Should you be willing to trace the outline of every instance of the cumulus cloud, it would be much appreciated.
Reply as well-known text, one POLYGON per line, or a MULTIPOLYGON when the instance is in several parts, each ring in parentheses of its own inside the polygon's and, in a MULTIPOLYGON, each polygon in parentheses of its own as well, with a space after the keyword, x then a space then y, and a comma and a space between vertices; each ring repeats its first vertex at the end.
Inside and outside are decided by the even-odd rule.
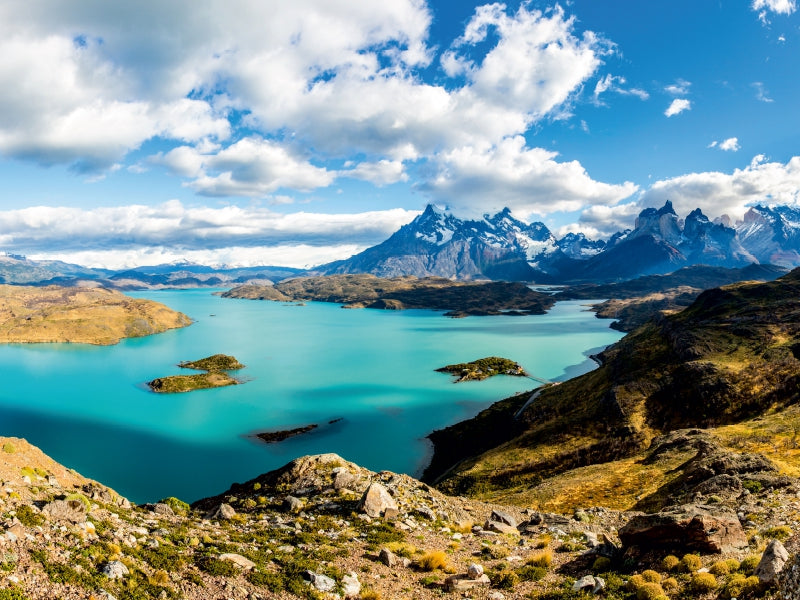
POLYGON ((740 145, 737 137, 732 137, 724 140, 720 142, 715 140, 710 143, 708 147, 711 148, 718 148, 724 151, 732 151, 734 152, 740 150, 740 145))
POLYGON ((563 162, 556 161, 557 154, 540 148, 528 148, 522 135, 504 140, 495 146, 485 148, 465 147, 454 150, 439 157, 437 174, 423 187, 439 202, 448 205, 456 212, 473 215, 499 210, 506 206, 523 218, 563 211, 573 211, 592 204, 613 205, 637 192, 637 186, 629 182, 615 185, 594 181, 577 161, 563 162))
POLYGON ((563 227, 559 233, 563 234, 570 231, 575 232, 582 232, 591 239, 605 239, 617 232, 632 228, 636 217, 642 209, 638 202, 630 202, 614 206, 598 205, 589 207, 582 212, 577 223, 563 227))
POLYGON ((680 114, 680 113, 691 109, 691 102, 686 99, 674 99, 667 109, 665 111, 665 116, 670 117, 680 114))
POLYGON ((330 214, 299 212, 290 214, 281 214, 262 207, 241 207, 232 205, 219 208, 188 207, 175 200, 156 206, 134 205, 88 209, 40 206, 0 212, 0 246, 26 254, 51 256, 58 252, 72 255, 117 252, 119 256, 140 256, 149 248, 157 248, 160 253, 172 252, 176 256, 191 255, 204 252, 229 256, 234 248, 261 248, 267 246, 288 246, 362 247, 378 243, 414 217, 419 212, 399 209, 351 214, 330 214))
POLYGON ((797 8, 796 0, 752 0, 751 6, 752 10, 758 13, 758 18, 765 24, 769 24, 768 16, 768 12, 772 12, 778 14, 787 16, 793 13, 797 8))
MULTIPOLYGON (((168 147, 154 159, 186 179, 189 186, 203 195, 266 196, 278 189, 308 190, 330 185, 338 176, 360 178, 380 185, 406 180, 405 160, 431 160, 462 147, 487 147, 524 133, 544 118, 564 118, 585 82, 594 76, 613 45, 592 32, 576 32, 575 20, 558 7, 542 12, 525 3, 513 12, 500 3, 478 7, 452 45, 441 52, 427 43, 433 15, 425 2, 412 0, 378 3, 368 0, 301 0, 278 4, 247 0, 208 0, 201 12, 191 0, 175 0, 166 6, 156 0, 71 6, 52 0, 33 3, 8 3, 0 7, 0 83, 6 91, 0 98, 0 154, 51 164, 67 164, 80 171, 97 172, 123 162, 127 154, 155 138, 168 147), (428 84, 420 74, 438 55, 444 79, 428 84), (332 166, 358 155, 359 163, 342 170, 332 166), (148 31, 147 44, 142 45, 140 31, 148 31)), ((618 79, 613 91, 646 97, 643 90, 623 88, 618 79)))
POLYGON ((641 206, 661 207, 666 200, 671 200, 677 213, 683 216, 698 207, 708 216, 713 218, 726 214, 735 219, 741 218, 749 205, 760 203, 794 204, 800 201, 800 157, 794 157, 786 163, 769 162, 761 155, 755 157, 747 167, 735 170, 731 173, 713 172, 693 173, 656 182, 641 195, 640 202, 641 206))

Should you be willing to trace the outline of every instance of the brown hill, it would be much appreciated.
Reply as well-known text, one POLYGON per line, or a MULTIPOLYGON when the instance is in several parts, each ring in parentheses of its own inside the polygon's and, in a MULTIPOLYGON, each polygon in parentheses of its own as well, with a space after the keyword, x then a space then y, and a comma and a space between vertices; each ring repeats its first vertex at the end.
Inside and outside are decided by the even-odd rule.
POLYGON ((67 288, 55 286, 35 287, 0 285, 0 343, 71 342, 105 345, 117 343, 123 338, 144 336, 189 325, 191 321, 187 316, 151 300, 130 298, 119 292, 101 288, 67 288))

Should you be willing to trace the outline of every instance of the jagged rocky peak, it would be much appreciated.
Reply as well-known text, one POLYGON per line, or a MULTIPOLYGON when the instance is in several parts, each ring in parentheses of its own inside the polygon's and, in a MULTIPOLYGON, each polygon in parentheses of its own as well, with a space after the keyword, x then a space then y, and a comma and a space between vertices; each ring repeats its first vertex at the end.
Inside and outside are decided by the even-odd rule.
POLYGON ((674 245, 679 244, 681 240, 682 225, 673 207, 671 201, 667 200, 661 209, 651 208, 647 208, 640 212, 635 222, 635 227, 629 237, 632 238, 648 235, 662 239, 668 243, 674 245))
POLYGON ((414 219, 407 227, 413 229, 416 237, 424 241, 434 244, 441 245, 446 243, 452 239, 454 233, 461 227, 461 221, 448 212, 429 203, 423 213, 414 219))
POLYGON ((577 233, 569 232, 557 242, 558 248, 567 256, 574 259, 585 259, 598 254, 606 248, 606 243, 602 240, 590 240, 582 233, 577 233))
POLYGON ((737 235, 743 246, 762 263, 769 263, 787 267, 795 266, 800 264, 800 207, 794 206, 772 206, 756 205, 745 213, 743 221, 736 226, 737 235))

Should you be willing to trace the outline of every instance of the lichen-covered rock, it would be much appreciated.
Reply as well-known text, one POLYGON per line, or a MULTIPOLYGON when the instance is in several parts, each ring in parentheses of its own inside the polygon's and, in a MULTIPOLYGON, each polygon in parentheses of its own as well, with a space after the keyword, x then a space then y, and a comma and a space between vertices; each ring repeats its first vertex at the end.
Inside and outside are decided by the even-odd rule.
POLYGON ((780 591, 780 596, 781 600, 800 600, 800 553, 796 553, 784 566, 777 578, 777 584, 780 591))
POLYGON ((113 560, 104 565, 102 569, 103 574, 110 579, 120 579, 129 574, 128 568, 120 560, 113 560))

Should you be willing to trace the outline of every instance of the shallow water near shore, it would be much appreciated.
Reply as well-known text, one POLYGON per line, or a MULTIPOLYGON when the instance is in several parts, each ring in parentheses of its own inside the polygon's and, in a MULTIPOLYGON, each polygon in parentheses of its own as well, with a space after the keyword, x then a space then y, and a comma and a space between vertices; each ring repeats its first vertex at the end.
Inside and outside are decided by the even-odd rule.
POLYGON ((139 292, 131 296, 151 298, 183 312, 196 321, 191 327, 102 347, 73 344, 0 345, 0 367, 5 376, 0 391, 0 435, 24 437, 62 463, 113 488, 136 502, 155 501, 169 495, 190 501, 225 491, 231 483, 245 481, 303 454, 335 452, 368 468, 419 474, 429 458, 428 432, 470 417, 493 402, 540 385, 530 379, 502 376, 479 382, 452 383, 453 377, 433 371, 440 366, 495 355, 515 360, 534 376, 550 380, 566 379, 595 367, 587 356, 623 336, 586 310, 586 301, 559 302, 547 315, 448 318, 434 311, 345 310, 334 304, 321 303, 293 306, 273 302, 223 299, 206 290, 139 292), (154 394, 144 384, 155 377, 182 373, 176 363, 217 353, 235 355, 247 368, 234 373, 246 384, 180 394, 154 394), (252 437, 258 431, 287 429, 317 423, 315 431, 268 445, 252 437))

